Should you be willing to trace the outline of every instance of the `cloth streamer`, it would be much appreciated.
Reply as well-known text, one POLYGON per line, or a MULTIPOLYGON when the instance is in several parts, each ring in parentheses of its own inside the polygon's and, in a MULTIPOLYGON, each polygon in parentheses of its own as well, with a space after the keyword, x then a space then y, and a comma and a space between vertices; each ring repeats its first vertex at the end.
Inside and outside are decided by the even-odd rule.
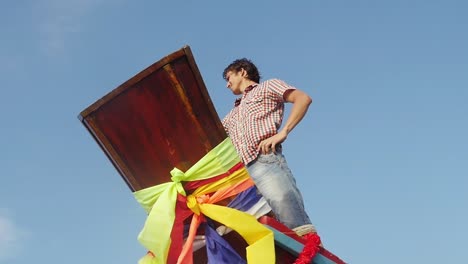
POLYGON ((149 253, 140 260, 139 264, 162 264, 168 262, 168 256, 177 251, 182 241, 182 237, 175 236, 173 230, 182 230, 183 220, 177 218, 185 219, 187 215, 183 210, 191 209, 190 215, 193 215, 188 237, 176 262, 186 264, 193 263, 192 250, 192 244, 199 224, 203 221, 205 216, 238 232, 246 241, 249 245, 247 249, 247 263, 274 263, 275 257, 273 232, 256 221, 255 217, 243 212, 227 207, 213 204, 219 201, 237 194, 253 186, 253 182, 250 178, 246 169, 242 164, 231 141, 227 138, 208 153, 185 173, 176 168, 171 171, 172 181, 144 189, 134 193, 136 199, 148 213, 148 217, 143 228, 138 237, 139 242, 148 249, 149 253), (186 191, 182 182, 186 183, 186 189, 192 182, 207 180, 207 184, 197 187, 188 197, 186 191), (218 180, 210 182, 211 178, 218 180))
POLYGON ((239 256, 235 250, 213 229, 208 225, 205 230, 206 241, 207 251, 208 263, 225 264, 230 264, 234 263, 239 264, 244 264, 247 262, 243 258, 239 256))

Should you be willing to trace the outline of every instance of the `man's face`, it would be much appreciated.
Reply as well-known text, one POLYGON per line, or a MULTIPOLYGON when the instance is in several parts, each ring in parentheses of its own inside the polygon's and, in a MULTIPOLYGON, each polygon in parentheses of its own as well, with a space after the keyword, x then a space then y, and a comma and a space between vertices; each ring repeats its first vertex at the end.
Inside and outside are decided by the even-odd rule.
POLYGON ((232 71, 228 71, 226 74, 226 78, 227 82, 226 86, 234 93, 232 94, 238 95, 242 94, 241 85, 244 77, 242 75, 243 70, 242 72, 242 70, 237 72, 232 71))

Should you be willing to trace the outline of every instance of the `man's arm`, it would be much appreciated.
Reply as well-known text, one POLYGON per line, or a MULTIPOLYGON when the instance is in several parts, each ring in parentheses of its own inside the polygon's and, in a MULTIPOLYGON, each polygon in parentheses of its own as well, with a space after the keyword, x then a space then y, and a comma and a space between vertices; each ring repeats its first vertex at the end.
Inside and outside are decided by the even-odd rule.
POLYGON ((285 141, 288 135, 299 122, 300 122, 307 112, 309 106, 312 102, 311 97, 304 92, 295 88, 294 90, 289 90, 285 92, 284 97, 285 101, 293 104, 291 111, 287 119, 285 124, 281 130, 275 135, 269 138, 264 140, 259 144, 258 149, 261 153, 268 153, 276 150, 276 145, 277 145, 285 141))

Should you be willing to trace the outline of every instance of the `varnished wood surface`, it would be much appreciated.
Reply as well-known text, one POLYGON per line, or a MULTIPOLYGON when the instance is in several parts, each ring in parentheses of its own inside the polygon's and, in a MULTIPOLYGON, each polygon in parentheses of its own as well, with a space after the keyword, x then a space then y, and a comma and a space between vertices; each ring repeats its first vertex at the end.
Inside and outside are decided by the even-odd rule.
POLYGON ((81 112, 79 118, 119 172, 132 191, 138 190, 165 182, 170 181, 170 172, 175 166, 184 172, 227 136, 226 135, 206 89, 189 47, 187 46, 155 63, 109 93, 81 112))

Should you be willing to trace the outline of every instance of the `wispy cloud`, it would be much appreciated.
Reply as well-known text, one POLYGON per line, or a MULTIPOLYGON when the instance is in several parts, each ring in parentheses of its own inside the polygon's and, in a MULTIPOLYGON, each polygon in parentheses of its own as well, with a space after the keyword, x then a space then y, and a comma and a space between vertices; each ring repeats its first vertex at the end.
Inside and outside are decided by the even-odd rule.
POLYGON ((93 10, 100 7, 106 0, 47 0, 39 2, 35 8, 35 13, 40 14, 39 31, 41 39, 41 48, 49 55, 63 55, 67 50, 68 40, 72 35, 80 32, 86 28, 87 22, 86 24, 87 18, 93 10))
POLYGON ((25 235, 24 231, 23 231, 14 223, 12 219, 0 211, 0 262, 14 257, 19 252, 21 244, 25 235))

